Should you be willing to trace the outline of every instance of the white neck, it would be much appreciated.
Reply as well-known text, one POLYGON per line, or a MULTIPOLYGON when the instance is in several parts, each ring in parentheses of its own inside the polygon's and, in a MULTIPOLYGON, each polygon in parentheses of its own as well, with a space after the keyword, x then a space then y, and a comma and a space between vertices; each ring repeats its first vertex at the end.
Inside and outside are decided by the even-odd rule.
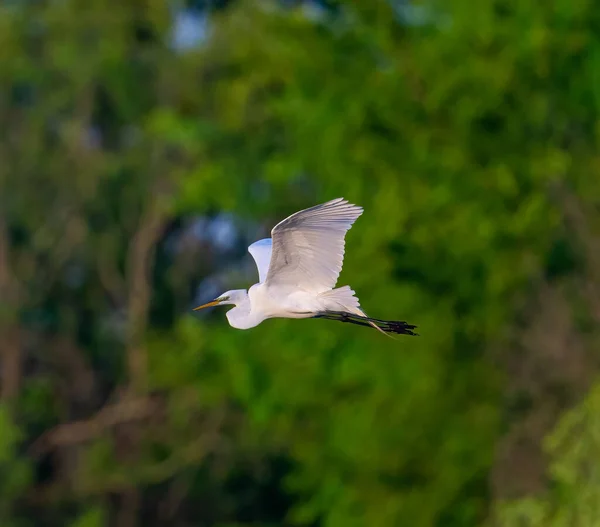
POLYGON ((264 320, 264 316, 260 315, 256 310, 253 311, 249 298, 246 298, 246 300, 237 305, 226 313, 226 316, 231 326, 237 329, 248 329, 256 326, 264 320))

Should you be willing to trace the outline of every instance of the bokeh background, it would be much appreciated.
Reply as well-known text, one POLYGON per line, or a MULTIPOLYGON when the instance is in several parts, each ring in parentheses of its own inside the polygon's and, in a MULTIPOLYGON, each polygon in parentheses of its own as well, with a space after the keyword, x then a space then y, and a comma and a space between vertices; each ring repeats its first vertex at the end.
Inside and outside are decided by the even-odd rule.
POLYGON ((600 4, 593 0, 405 0, 302 1, 6 0, 0 4, 0 524, 4 527, 256 527, 279 526, 332 527, 592 527, 600 525, 600 331, 600 4), (347 258, 339 285, 351 284, 369 315, 418 323, 421 336, 392 340, 368 329, 320 320, 270 320, 247 332, 228 327, 222 308, 194 314, 190 308, 229 289, 249 287, 258 277, 246 247, 292 212, 340 196, 366 208, 347 238, 347 258))

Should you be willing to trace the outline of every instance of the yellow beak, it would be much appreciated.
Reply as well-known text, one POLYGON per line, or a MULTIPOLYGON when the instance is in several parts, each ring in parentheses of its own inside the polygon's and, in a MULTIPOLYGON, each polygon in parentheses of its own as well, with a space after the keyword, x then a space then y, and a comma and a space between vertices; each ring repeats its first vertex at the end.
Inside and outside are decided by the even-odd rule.
POLYGON ((218 305, 221 301, 222 300, 217 299, 202 305, 192 309, 194 310, 194 311, 218 305))

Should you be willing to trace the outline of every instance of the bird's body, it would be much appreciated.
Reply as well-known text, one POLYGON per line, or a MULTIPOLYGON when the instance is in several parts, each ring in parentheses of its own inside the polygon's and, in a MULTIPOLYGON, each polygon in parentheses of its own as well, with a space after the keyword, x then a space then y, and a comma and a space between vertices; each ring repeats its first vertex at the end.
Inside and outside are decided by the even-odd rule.
POLYGON ((334 288, 343 264, 346 232, 363 212, 362 208, 340 198, 297 212, 276 225, 271 232, 272 237, 254 242, 248 249, 257 264, 260 281, 248 290, 233 290, 225 293, 213 301, 196 309, 222 304, 232 304, 236 306, 225 314, 231 326, 238 329, 248 329, 256 326, 267 318, 328 318, 363 325, 367 324, 384 332, 412 334, 414 327, 403 322, 376 321, 368 317, 360 308, 359 301, 349 286, 334 288))
POLYGON ((287 294, 278 290, 271 290, 263 283, 254 284, 248 291, 247 296, 237 305, 226 313, 229 322, 232 327, 239 329, 248 329, 259 324, 265 319, 278 317, 285 318, 307 318, 312 316, 314 307, 313 296, 305 291, 291 291, 287 294))
MULTIPOLYGON (((232 293, 240 293, 238 304, 226 313, 227 318, 231 326, 238 329, 248 329, 259 324, 264 320, 270 318, 310 318, 322 312, 329 311, 338 311, 342 309, 350 309, 330 298, 330 296, 299 290, 290 290, 274 289, 263 283, 259 283, 252 286, 244 296, 245 290, 237 290, 232 293)), ((362 315, 361 311, 354 314, 362 315)), ((233 299, 229 294, 229 300, 233 299)))

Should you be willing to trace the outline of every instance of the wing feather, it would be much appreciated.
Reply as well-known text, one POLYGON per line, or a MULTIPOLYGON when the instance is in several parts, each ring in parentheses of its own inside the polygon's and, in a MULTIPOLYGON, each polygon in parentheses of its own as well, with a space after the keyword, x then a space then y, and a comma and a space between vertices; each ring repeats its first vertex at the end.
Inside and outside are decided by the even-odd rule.
POLYGON ((269 267, 265 282, 268 287, 274 286, 296 288, 311 292, 318 293, 332 289, 336 283, 342 268, 345 249, 345 235, 363 211, 361 207, 348 203, 344 198, 338 198, 322 204, 297 212, 279 223, 272 230, 272 249, 269 267))
POLYGON ((255 262, 259 273, 259 282, 265 282, 269 268, 272 250, 272 242, 271 238, 265 238, 255 242, 248 247, 248 250, 255 262))

